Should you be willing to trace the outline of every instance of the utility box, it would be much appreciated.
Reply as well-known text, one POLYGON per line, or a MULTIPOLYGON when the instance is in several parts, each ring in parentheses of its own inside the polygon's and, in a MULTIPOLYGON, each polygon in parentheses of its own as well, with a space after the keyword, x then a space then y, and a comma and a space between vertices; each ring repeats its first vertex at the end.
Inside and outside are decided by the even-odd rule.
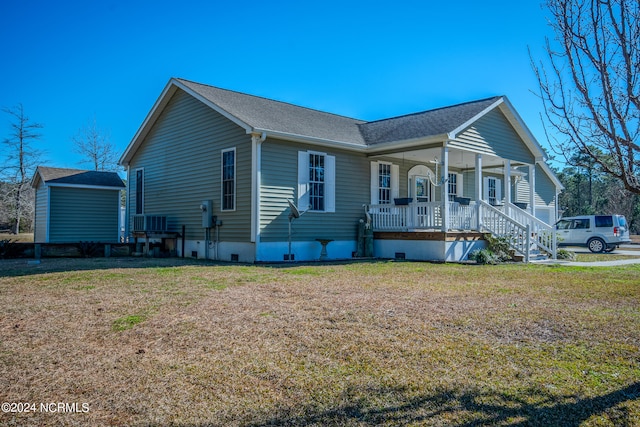
POLYGON ((202 214, 202 228, 213 228, 213 200, 206 200, 201 203, 200 207, 202 214))

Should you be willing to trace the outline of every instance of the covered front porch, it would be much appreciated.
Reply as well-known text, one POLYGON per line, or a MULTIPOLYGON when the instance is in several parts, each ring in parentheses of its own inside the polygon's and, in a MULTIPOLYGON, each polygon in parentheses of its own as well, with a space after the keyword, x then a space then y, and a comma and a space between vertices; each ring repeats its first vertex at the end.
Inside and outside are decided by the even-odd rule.
MULTIPOLYGON (((508 239, 512 247, 528 260, 532 250, 542 250, 555 257, 555 230, 557 197, 562 185, 546 163, 543 150, 506 97, 496 97, 488 99, 367 124, 367 139, 373 142, 367 152, 371 165, 371 201, 366 210, 374 232, 383 233, 403 232, 414 233, 417 241, 424 240, 425 232, 437 231, 446 236, 462 232, 488 233, 508 239)), ((406 245, 406 240, 395 239, 384 248, 406 245)), ((445 243, 439 259, 449 259, 449 251, 445 243)), ((416 243, 411 246, 413 252, 421 256, 416 243)), ((452 257, 460 259, 466 255, 456 252, 452 257)))
POLYGON ((371 173, 372 201, 366 208, 374 233, 421 233, 414 240, 420 241, 435 231, 447 235, 472 232, 488 233, 508 238, 512 246, 527 262, 535 251, 544 251, 554 258, 556 253, 555 231, 553 226, 556 218, 555 210, 557 193, 554 188, 545 192, 544 188, 549 182, 543 170, 534 157, 510 159, 493 154, 477 153, 447 141, 439 147, 428 147, 393 153, 387 152, 372 161, 371 173))

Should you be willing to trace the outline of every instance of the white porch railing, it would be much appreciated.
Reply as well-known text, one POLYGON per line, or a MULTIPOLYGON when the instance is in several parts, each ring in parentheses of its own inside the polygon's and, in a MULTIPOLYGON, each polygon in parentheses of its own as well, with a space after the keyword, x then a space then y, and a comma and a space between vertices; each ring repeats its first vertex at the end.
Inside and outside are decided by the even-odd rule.
MULTIPOLYGON (((418 202, 405 205, 392 205, 386 204, 369 206, 368 212, 372 218, 374 231, 407 231, 417 229, 442 229, 442 204, 438 202, 418 202)), ((472 202, 470 205, 462 205, 457 202, 449 202, 449 229, 456 230, 476 230, 478 226, 478 212, 476 204, 472 202)))
POLYGON ((548 224, 527 212, 510 203, 505 204, 508 216, 521 224, 528 224, 530 227, 531 236, 537 246, 541 249, 552 255, 553 259, 556 259, 556 252, 557 248, 556 241, 556 231, 554 226, 548 224))
POLYGON ((531 236, 529 224, 524 225, 516 221, 500 210, 483 201, 479 201, 479 207, 481 211, 482 228, 486 230, 495 236, 507 238, 512 248, 524 255, 525 261, 529 263, 531 247, 531 236))
MULTIPOLYGON (((525 261, 529 261, 532 249, 540 248, 550 254, 555 260, 556 254, 556 237, 554 228, 514 205, 509 203, 499 209, 483 201, 462 205, 457 202, 448 202, 449 217, 448 230, 471 230, 486 231, 495 235, 508 238, 513 248, 525 256, 525 261)), ((443 205, 439 202, 419 202, 406 205, 371 205, 367 208, 372 220, 373 230, 378 231, 442 230, 442 209, 443 205)))

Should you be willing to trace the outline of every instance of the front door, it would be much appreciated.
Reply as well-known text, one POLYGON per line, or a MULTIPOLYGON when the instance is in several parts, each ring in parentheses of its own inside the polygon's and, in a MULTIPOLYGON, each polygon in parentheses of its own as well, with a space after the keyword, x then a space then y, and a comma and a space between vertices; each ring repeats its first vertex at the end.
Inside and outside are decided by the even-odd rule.
POLYGON ((432 185, 428 177, 424 176, 415 176, 414 181, 415 185, 414 192, 417 202, 429 202, 433 201, 433 192, 432 185))

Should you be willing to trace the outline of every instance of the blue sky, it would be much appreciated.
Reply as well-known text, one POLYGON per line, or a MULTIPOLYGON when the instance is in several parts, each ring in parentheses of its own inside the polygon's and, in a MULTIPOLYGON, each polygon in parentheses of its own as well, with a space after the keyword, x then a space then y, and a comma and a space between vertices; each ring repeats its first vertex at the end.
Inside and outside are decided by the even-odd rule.
MULTIPOLYGON (((541 57, 545 36, 553 36, 538 0, 436 1, 274 1, 109 1, 22 0, 1 2, 0 9, 0 52, 3 59, 0 69, 0 107, 11 107, 21 102, 32 121, 43 123, 42 138, 36 145, 47 152, 44 164, 60 167, 83 167, 70 139, 94 116, 99 127, 108 131, 112 143, 122 153, 171 76, 178 77, 365 120, 375 120, 497 95, 507 95, 543 147, 547 145, 540 119, 543 104, 535 95, 537 84, 530 64, 527 47, 541 57)), ((9 115, 0 114, 0 140, 9 134, 9 115)))

